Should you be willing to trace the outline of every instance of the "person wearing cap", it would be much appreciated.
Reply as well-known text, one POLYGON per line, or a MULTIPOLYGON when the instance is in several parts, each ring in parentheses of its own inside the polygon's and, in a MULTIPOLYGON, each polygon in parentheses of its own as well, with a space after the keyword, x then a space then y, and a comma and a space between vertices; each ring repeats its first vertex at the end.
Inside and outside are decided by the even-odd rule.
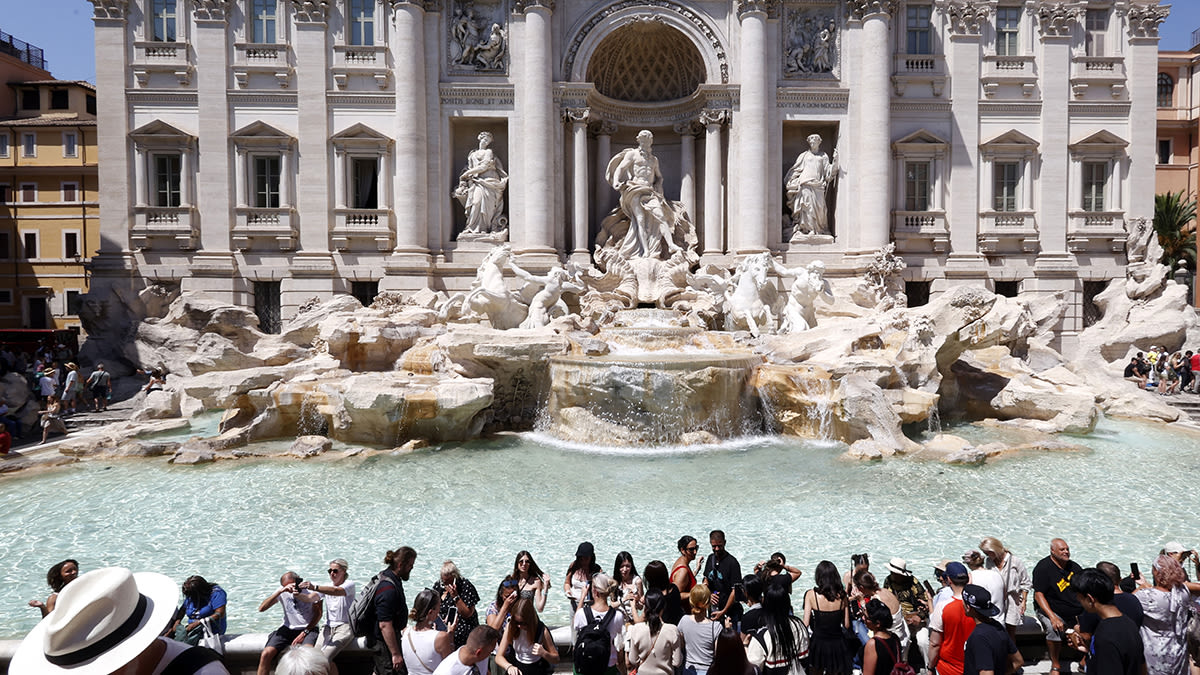
POLYGON ((962 599, 963 588, 969 582, 969 572, 963 564, 956 562, 950 562, 946 564, 945 577, 949 581, 952 597, 935 608, 930 617, 930 630, 928 667, 939 675, 962 675, 964 666, 963 654, 966 641, 975 626, 974 621, 967 616, 962 599))
POLYGON ((1037 616, 1044 630, 1051 664, 1051 672, 1060 672, 1059 653, 1061 644, 1068 628, 1073 628, 1082 609, 1070 585, 1071 578, 1083 569, 1070 558, 1069 545, 1061 537, 1051 540, 1049 555, 1038 562, 1033 572, 1032 579, 1037 616))
POLYGON ((946 566, 952 561, 948 560, 943 560, 934 565, 934 575, 941 585, 933 596, 931 614, 942 604, 955 596, 949 579, 946 575, 946 566))
MULTIPOLYGON (((1096 614, 1100 619, 1091 638, 1084 646, 1088 653, 1087 670, 1088 675, 1140 675, 1144 664, 1143 646, 1138 627, 1132 619, 1126 616, 1113 604, 1114 584, 1108 575, 1095 568, 1088 568, 1073 577, 1071 584, 1081 605, 1085 611, 1096 614)), ((1187 672, 1185 664, 1182 672, 1187 672)))
POLYGON ((906 561, 901 558, 891 558, 886 566, 889 573, 882 584, 884 588, 892 591, 899 600, 908 632, 914 639, 909 642, 906 661, 917 670, 924 666, 924 655, 918 649, 915 653, 911 648, 914 644, 928 644, 928 620, 932 602, 928 594, 912 572, 908 570, 906 561))
POLYGON ((985 567, 986 558, 977 550, 973 549, 966 552, 962 557, 962 562, 969 569, 970 583, 987 588, 995 605, 1000 608, 1002 619, 1006 613, 1005 586, 1004 578, 998 570, 985 567))
POLYGON ((280 587, 259 604, 258 611, 263 612, 278 603, 283 607, 284 623, 268 636, 266 645, 261 653, 257 671, 258 675, 269 675, 273 663, 279 652, 293 646, 304 644, 314 647, 317 637, 317 625, 321 616, 322 604, 321 595, 313 591, 300 588, 302 581, 295 572, 287 571, 280 578, 280 587))
POLYGON ((81 575, 59 594, 55 610, 38 624, 22 641, 9 664, 9 672, 15 674, 36 673, 40 675, 103 675, 119 672, 123 675, 149 675, 162 672, 169 664, 176 673, 187 675, 229 675, 215 652, 201 647, 194 647, 159 636, 175 612, 179 591, 174 582, 164 575, 153 573, 133 573, 127 569, 114 567, 97 570, 81 575))
POLYGON ((967 615, 975 622, 975 626, 967 640, 964 649, 964 675, 1003 675, 1011 671, 1018 672, 1024 662, 1014 640, 996 619, 1000 612, 993 602, 987 589, 968 583, 962 590, 961 599, 967 615))
POLYGON ((585 595, 592 577, 602 570, 597 563, 593 545, 586 541, 579 544, 573 561, 568 569, 563 586, 564 592, 570 601, 572 616, 587 599, 585 595))
POLYGON ((356 583, 348 578, 348 564, 345 559, 337 558, 329 561, 327 572, 330 580, 330 584, 315 584, 310 581, 303 581, 300 585, 302 589, 314 591, 322 595, 325 613, 325 624, 320 633, 316 646, 331 662, 342 649, 353 640, 354 636, 349 623, 349 611, 354 602, 356 591, 356 583))
POLYGON ((47 369, 38 373, 39 400, 44 407, 48 402, 49 398, 55 394, 55 388, 54 371, 47 369))
MULTIPOLYGON (((1186 575, 1186 564, 1189 559, 1193 561, 1198 575, 1200 575, 1200 556, 1195 549, 1189 549, 1177 541, 1171 541, 1164 545, 1161 554, 1169 555, 1177 560, 1184 569, 1186 575)), ((1197 585, 1196 591, 1200 593, 1200 585, 1197 585)))

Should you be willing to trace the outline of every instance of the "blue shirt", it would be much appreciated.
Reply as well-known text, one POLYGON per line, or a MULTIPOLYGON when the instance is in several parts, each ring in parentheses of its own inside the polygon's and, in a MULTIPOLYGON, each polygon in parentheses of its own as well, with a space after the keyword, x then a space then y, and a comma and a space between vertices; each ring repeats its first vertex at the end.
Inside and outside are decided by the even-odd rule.
MULTIPOLYGON (((198 621, 213 614, 218 609, 226 605, 227 599, 226 593, 219 585, 213 585, 211 594, 206 605, 198 606, 189 598, 185 596, 183 604, 184 612, 188 622, 198 621)), ((214 632, 223 635, 226 631, 226 615, 222 614, 215 622, 214 632)))

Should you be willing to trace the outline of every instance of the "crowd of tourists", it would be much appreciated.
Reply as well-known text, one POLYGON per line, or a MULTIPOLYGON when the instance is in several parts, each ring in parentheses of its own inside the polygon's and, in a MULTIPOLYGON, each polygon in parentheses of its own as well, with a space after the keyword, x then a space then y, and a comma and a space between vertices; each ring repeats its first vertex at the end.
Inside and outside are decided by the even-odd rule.
POLYGON ((89 410, 102 411, 106 409, 112 392, 112 376, 100 363, 87 374, 74 362, 74 356, 65 345, 46 342, 30 353, 0 347, 0 377, 14 372, 21 376, 23 391, 13 391, 11 379, 0 397, 0 454, 6 454, 17 439, 36 439, 40 430, 41 443, 45 443, 52 434, 68 434, 66 419, 77 412, 89 410))
POLYGON ((1163 347, 1153 346, 1147 353, 1137 352, 1126 365, 1124 371, 1124 378, 1138 383, 1139 387, 1166 396, 1185 392, 1195 394, 1200 392, 1200 353, 1196 353, 1191 350, 1177 351, 1169 355, 1163 347))
MULTIPOLYGON (((1126 576, 1110 561, 1085 569, 1072 559, 1068 543, 1057 537, 1032 569, 992 536, 957 559, 938 562, 925 582, 899 557, 874 570, 868 554, 855 554, 843 575, 832 561, 821 561, 807 584, 803 572, 779 552, 745 570, 728 549, 723 531, 709 533, 707 558, 694 536, 681 537, 673 564, 654 559, 639 570, 628 551, 617 554, 610 572, 599 565, 593 544, 583 542, 558 585, 525 550, 516 555, 511 572, 483 596, 452 560, 443 563, 436 581, 410 598, 404 590, 419 554, 407 545, 385 553, 382 570, 360 585, 351 579, 348 561, 334 558, 316 581, 287 570, 257 608, 260 613, 281 605, 283 621, 268 637, 258 663, 258 675, 317 675, 337 672, 335 657, 357 638, 364 638, 378 675, 547 675, 563 659, 549 629, 539 617, 560 588, 571 605, 573 642, 570 669, 578 675, 890 675, 967 675, 1020 673, 1024 662, 1014 641, 1030 600, 1043 630, 1053 673, 1067 673, 1075 662, 1082 672, 1121 675, 1186 675, 1197 666, 1200 584, 1190 581, 1184 565, 1200 576, 1198 553, 1173 541, 1165 545, 1145 577, 1134 563, 1126 576)), ((80 574, 78 562, 68 559, 51 568, 46 578, 54 593, 44 601, 29 601, 44 617, 16 651, 9 672, 163 673, 226 674, 220 655, 227 626, 227 594, 221 586, 197 575, 185 579, 179 608, 175 583, 163 575, 108 568, 80 574)))

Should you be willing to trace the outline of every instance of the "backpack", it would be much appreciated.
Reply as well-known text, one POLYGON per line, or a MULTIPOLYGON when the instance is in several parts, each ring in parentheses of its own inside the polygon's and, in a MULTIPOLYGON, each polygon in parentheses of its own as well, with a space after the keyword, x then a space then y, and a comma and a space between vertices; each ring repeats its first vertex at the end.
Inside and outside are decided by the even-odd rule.
POLYGON ((575 672, 581 675, 600 675, 608 668, 612 645, 612 638, 608 631, 608 626, 613 619, 615 611, 612 607, 598 621, 589 605, 584 607, 587 624, 576 636, 573 654, 575 672))
POLYGON ((873 638, 883 644, 889 655, 892 659, 894 663, 889 675, 915 675, 915 671, 911 665, 900 659, 898 653, 892 652, 890 641, 879 640, 878 638, 873 638))
POLYGON ((373 642, 374 631, 372 629, 376 623, 376 612, 375 599, 378 594, 387 588, 382 582, 390 586, 395 586, 389 579, 381 579, 382 572, 372 577, 361 593, 356 596, 349 610, 349 624, 355 637, 368 637, 368 643, 373 642))

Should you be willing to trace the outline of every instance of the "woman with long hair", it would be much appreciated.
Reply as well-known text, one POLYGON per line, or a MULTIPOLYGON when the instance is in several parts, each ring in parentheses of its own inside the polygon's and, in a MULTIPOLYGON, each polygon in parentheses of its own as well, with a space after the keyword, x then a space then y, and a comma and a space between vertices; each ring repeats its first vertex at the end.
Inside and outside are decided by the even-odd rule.
POLYGON ((639 575, 631 554, 622 550, 616 557, 613 570, 613 578, 616 583, 616 596, 623 612, 625 613, 627 623, 633 623, 635 611, 641 603, 644 592, 642 579, 639 575))
POLYGON ((570 600, 573 614, 583 605, 586 598, 586 593, 592 577, 602 570, 596 562, 594 547, 590 542, 582 542, 578 547, 573 561, 567 571, 563 586, 564 592, 570 600))
POLYGON ((855 575, 855 586, 859 588, 862 595, 860 599, 860 611, 865 612, 866 604, 873 598, 880 600, 892 613, 893 619, 893 624, 888 630, 900 640, 902 650, 907 649, 910 636, 906 623, 903 618, 902 608, 898 597, 890 590, 880 586, 875 576, 869 571, 861 571, 855 575))
POLYGON ((485 620, 488 625, 502 632, 510 621, 512 607, 519 598, 517 590, 518 582, 509 575, 499 584, 494 601, 488 607, 485 613, 485 620))
POLYGON ((512 619, 504 631, 496 653, 496 664, 505 675, 545 675, 554 672, 554 666, 559 660, 559 653, 549 629, 540 621, 532 600, 528 598, 519 598, 513 607, 512 619))
POLYGON ((725 628, 718 637, 715 644, 713 659, 710 671, 716 675, 755 675, 755 670, 748 660, 746 649, 738 632, 732 628, 725 628))
POLYGON ((1186 632, 1189 610, 1193 595, 1186 584, 1187 577, 1180 563, 1172 556, 1163 554, 1158 556, 1152 566, 1153 586, 1140 588, 1135 595, 1142 604, 1144 615, 1140 631, 1143 644, 1147 672, 1151 675, 1187 675, 1189 671, 1189 658, 1186 647, 1186 632))
POLYGON ((1017 628, 1023 623, 1027 597, 1032 588, 1031 578, 1025 563, 1005 548, 1002 542, 995 537, 984 537, 980 543, 980 549, 985 557, 985 567, 996 569, 1000 574, 1004 583, 1005 601, 1003 605, 997 604, 1005 608, 1004 616, 997 618, 1003 622, 1011 638, 1015 641, 1017 628))
POLYGON ((810 663, 806 671, 814 675, 848 675, 852 669, 851 656, 847 650, 842 630, 850 628, 849 601, 836 566, 826 559, 818 564, 815 574, 815 587, 807 591, 804 597, 803 623, 811 629, 810 648, 810 663))
POLYGON ((768 584, 764 596, 762 608, 763 629, 749 641, 748 658, 762 675, 804 675, 805 670, 800 661, 809 654, 809 634, 807 628, 800 619, 792 616, 789 595, 785 586, 781 584, 768 584))
POLYGON ((689 595, 691 609, 689 614, 681 619, 678 626, 679 631, 683 638, 685 650, 685 663, 683 671, 685 675, 706 675, 712 663, 715 641, 721 630, 721 625, 708 618, 708 611, 711 599, 711 592, 706 585, 700 584, 693 587, 689 595))
POLYGON ((412 622, 401 636, 401 646, 404 659, 409 675, 431 675, 445 657, 454 651, 453 633, 457 625, 457 619, 443 631, 436 629, 441 604, 438 595, 430 589, 424 589, 415 597, 409 617, 412 622))
POLYGON ((57 596, 63 587, 79 576, 79 566, 77 560, 67 559, 53 565, 47 573, 46 578, 47 583, 53 591, 47 598, 45 602, 36 599, 28 601, 28 606, 38 608, 41 612, 43 618, 55 608, 57 596))
POLYGON ((877 599, 871 599, 866 604, 864 610, 864 620, 871 636, 863 650, 863 675, 889 675, 899 657, 901 640, 888 630, 893 626, 892 612, 884 603, 877 599))
POLYGON ((695 537, 685 535, 678 540, 677 545, 680 555, 672 567, 670 577, 671 582, 678 588, 681 599, 686 598, 696 583, 696 573, 701 570, 704 557, 698 554, 699 546, 695 537), (695 571, 691 568, 694 561, 695 571))
MULTIPOLYGON (((683 616, 682 601, 678 587, 671 583, 666 565, 662 561, 654 560, 647 564, 643 571, 644 587, 648 597, 649 591, 656 590, 663 594, 665 599, 665 605, 661 615, 663 622, 673 625, 677 625, 683 616)), ((635 621, 644 620, 635 616, 635 621)))
MULTIPOLYGON (((677 627, 665 622, 661 616, 668 604, 668 597, 659 589, 652 589, 647 592, 644 602, 645 613, 644 621, 633 625, 629 630, 629 652, 628 659, 630 668, 637 670, 638 675, 673 675, 683 663, 683 642, 677 627)), ((665 564, 662 570, 665 578, 665 564)))
POLYGON ((511 578, 516 580, 519 597, 533 599, 537 612, 544 611, 546 600, 549 578, 536 563, 528 551, 522 550, 516 556, 511 578))

